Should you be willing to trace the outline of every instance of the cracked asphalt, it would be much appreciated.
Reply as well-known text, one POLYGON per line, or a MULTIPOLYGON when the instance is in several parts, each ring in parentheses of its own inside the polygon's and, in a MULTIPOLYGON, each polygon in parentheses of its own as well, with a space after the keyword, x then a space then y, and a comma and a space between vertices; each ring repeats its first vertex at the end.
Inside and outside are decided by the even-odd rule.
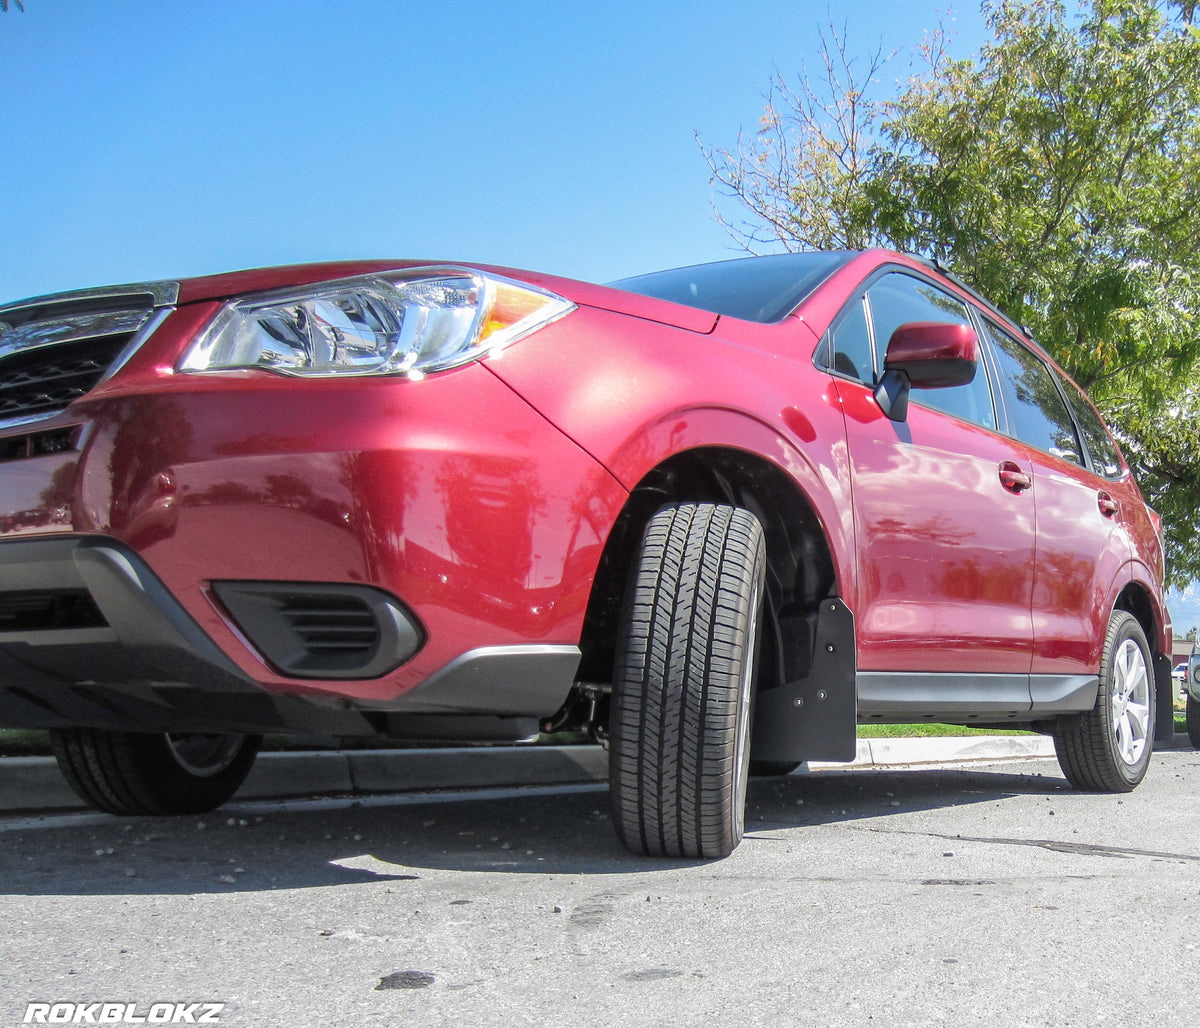
POLYGON ((752 782, 747 839, 731 858, 716 862, 646 860, 629 856, 614 839, 602 784, 281 802, 239 802, 207 817, 121 820, 90 813, 0 818, 0 1025, 21 1024, 29 1002, 197 1003, 220 1002, 225 1025, 865 1025, 1192 1025, 1200 980, 1200 753, 1180 749, 1158 754, 1143 786, 1124 797, 1073 792, 1050 760, 936 769, 833 771, 752 782))

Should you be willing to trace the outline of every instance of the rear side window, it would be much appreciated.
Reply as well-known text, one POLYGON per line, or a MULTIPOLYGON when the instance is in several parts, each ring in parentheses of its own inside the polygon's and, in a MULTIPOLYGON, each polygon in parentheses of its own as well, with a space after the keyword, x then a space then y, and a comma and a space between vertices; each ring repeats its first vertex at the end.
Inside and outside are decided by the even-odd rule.
POLYGON ((1110 434, 1099 416, 1080 390, 1072 383, 1066 381, 1064 391, 1082 435, 1095 472, 1107 478, 1114 479, 1123 475, 1124 463, 1110 434))
POLYGON ((1083 465, 1083 456, 1072 419, 1049 367, 1037 356, 1017 340, 989 322, 988 327, 993 342, 1000 381, 1011 433, 1023 442, 1073 463, 1083 465))

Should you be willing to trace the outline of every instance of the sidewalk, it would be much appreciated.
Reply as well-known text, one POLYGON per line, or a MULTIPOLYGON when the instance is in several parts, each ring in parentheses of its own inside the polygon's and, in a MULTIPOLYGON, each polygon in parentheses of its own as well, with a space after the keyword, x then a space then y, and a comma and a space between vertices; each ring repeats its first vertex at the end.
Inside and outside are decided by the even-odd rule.
MULTIPOLYGON (((598 746, 531 747, 275 752, 261 754, 236 799, 266 799, 302 796, 432 790, 450 788, 504 787, 607 781, 607 753, 598 746)), ((878 767, 910 767, 1054 758, 1053 740, 1042 736, 975 736, 965 737, 860 739, 855 760, 847 763, 811 762, 809 771, 878 767)), ((52 757, 13 757, 0 759, 0 814, 44 810, 83 809, 83 805, 67 786, 52 757)), ((1187 735, 1177 734, 1173 743, 1158 748, 1188 748, 1187 735)))

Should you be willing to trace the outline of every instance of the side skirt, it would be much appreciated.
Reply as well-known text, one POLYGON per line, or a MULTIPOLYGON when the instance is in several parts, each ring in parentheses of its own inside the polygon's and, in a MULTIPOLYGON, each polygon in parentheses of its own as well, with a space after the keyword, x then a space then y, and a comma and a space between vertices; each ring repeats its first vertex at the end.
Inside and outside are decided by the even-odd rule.
POLYGON ((927 721, 969 724, 975 720, 983 724, 1031 722, 1089 710, 1095 705, 1099 683, 1096 675, 969 674, 900 672, 861 672, 857 674, 858 719, 861 723, 880 722, 902 723, 927 721))

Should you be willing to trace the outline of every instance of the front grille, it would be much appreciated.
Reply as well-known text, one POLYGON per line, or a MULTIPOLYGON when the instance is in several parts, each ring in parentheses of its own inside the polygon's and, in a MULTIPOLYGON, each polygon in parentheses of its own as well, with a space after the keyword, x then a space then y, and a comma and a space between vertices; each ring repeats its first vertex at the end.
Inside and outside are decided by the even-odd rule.
POLYGON ((101 379, 111 364, 130 341, 132 333, 57 345, 14 354, 0 360, 0 423, 52 415, 64 409, 68 404, 89 392, 101 379))
POLYGON ((93 389, 124 355, 131 353, 157 312, 175 301, 177 286, 169 282, 50 296, 0 307, 0 427, 18 425, 53 416, 93 389))

